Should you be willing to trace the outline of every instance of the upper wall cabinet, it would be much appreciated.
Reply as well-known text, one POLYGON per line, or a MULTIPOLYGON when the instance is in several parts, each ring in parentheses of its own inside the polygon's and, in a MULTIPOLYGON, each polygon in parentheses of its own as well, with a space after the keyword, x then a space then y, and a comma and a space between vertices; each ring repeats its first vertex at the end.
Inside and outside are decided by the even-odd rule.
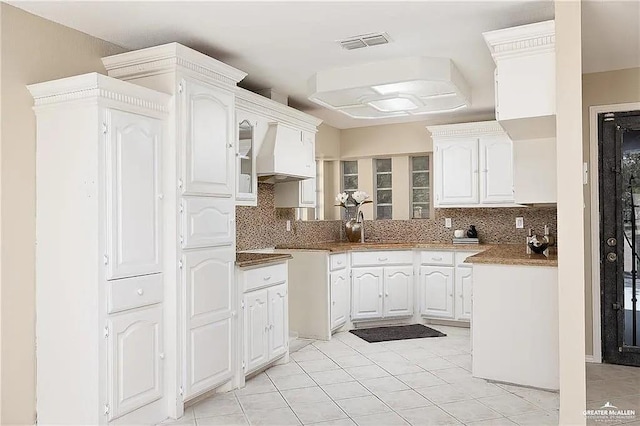
POLYGON ((236 109, 236 119, 238 127, 236 150, 236 205, 257 206, 256 146, 258 141, 263 138, 266 128, 266 122, 260 123, 259 115, 243 110, 236 109))
POLYGON ((512 142, 496 121, 469 123, 428 127, 434 142, 434 165, 435 207, 469 207, 514 206, 513 179, 512 142))
POLYGON ((555 77, 555 21, 551 20, 532 24, 482 33, 496 63, 495 80, 496 118, 513 140, 555 137, 556 90, 555 77))
POLYGON ((236 133, 233 108, 234 102, 233 93, 217 88, 200 84, 193 80, 184 79, 181 83, 181 88, 184 105, 181 123, 185 133, 184 162, 182 166, 183 182, 183 192, 187 194, 200 195, 233 196, 235 185, 234 166, 235 160, 233 140, 236 133))
POLYGON ((275 185, 275 207, 316 207, 316 184, 315 135, 321 120, 257 94, 238 87, 236 93, 236 120, 239 126, 238 151, 238 188, 236 198, 238 205, 256 205, 256 187, 249 187, 249 181, 253 186, 259 181, 275 185), (246 159, 243 165, 242 155, 247 149, 249 142, 245 136, 249 135, 249 126, 251 126, 254 162, 255 166, 250 168, 246 159), (254 192, 246 192, 250 188, 254 192))

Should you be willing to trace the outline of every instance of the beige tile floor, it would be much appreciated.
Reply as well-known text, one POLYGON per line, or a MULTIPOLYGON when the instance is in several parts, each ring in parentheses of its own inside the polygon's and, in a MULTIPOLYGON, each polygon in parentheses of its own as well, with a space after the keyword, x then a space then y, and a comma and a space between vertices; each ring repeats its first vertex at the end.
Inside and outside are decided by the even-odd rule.
POLYGON ((291 354, 291 363, 273 367, 249 380, 245 388, 209 398, 186 410, 185 415, 181 420, 166 424, 199 426, 210 425, 283 425, 315 424, 324 426, 361 425, 514 425, 557 425, 559 400, 557 393, 490 383, 483 380, 472 378, 469 329, 433 326, 447 333, 448 337, 405 340, 370 344, 349 333, 337 333, 330 342, 314 342, 291 354))
POLYGON ((587 409, 599 409, 608 402, 622 410, 633 410, 637 413, 635 419, 614 420, 604 419, 588 419, 587 424, 599 425, 608 424, 620 424, 640 426, 640 368, 606 364, 596 364, 588 363, 586 367, 587 377, 587 409))

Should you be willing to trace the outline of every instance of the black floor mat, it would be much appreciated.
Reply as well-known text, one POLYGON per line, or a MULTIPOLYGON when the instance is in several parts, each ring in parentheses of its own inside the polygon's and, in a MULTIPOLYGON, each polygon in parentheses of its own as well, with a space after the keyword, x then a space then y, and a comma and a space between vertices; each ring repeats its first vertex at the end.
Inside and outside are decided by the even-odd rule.
POLYGON ((411 324, 413 325, 395 326, 370 328, 364 329, 350 330, 351 333, 371 343, 387 341, 434 337, 444 337, 446 334, 420 324, 411 324))

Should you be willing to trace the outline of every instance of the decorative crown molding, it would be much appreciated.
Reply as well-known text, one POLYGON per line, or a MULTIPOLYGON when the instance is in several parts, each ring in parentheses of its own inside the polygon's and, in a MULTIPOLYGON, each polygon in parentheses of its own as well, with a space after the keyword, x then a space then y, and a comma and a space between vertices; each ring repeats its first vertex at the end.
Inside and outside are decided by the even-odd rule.
POLYGON ((34 99, 36 107, 61 103, 85 100, 107 100, 162 113, 168 113, 171 96, 160 92, 109 77, 96 73, 91 73, 82 75, 30 85, 27 87, 34 99))
POLYGON ((544 51, 554 51, 555 47, 555 20, 550 20, 516 27, 487 32, 482 34, 494 60, 506 57, 515 56, 524 56, 544 51))
POLYGON ((229 86, 234 86, 245 77, 246 73, 208 56, 177 43, 171 43, 163 45, 134 51, 102 58, 103 63, 109 76, 122 79, 129 79, 171 71, 177 67, 183 68, 229 86))
POLYGON ((430 126, 425 127, 431 134, 433 138, 440 137, 451 137, 472 136, 492 134, 507 134, 497 121, 485 121, 483 122, 477 122, 454 124, 430 126))
POLYGON ((277 121, 286 122, 299 127, 303 127, 309 130, 316 131, 318 126, 322 123, 322 120, 310 115, 285 105, 279 103, 256 93, 238 87, 235 92, 236 108, 245 110, 269 117, 277 121))

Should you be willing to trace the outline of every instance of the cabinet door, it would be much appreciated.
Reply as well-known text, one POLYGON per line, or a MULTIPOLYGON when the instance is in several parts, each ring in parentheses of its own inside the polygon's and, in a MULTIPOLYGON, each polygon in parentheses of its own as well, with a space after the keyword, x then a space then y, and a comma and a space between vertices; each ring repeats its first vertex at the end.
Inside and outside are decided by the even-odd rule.
POLYGON ((107 279, 113 279, 162 272, 161 237, 161 155, 162 123, 158 120, 139 115, 116 110, 105 110, 107 132, 106 141, 106 162, 107 236, 107 279))
POLYGON ((182 166, 183 192, 187 194, 202 195, 234 196, 235 166, 234 142, 236 132, 234 114, 234 97, 232 93, 192 81, 182 80, 184 101, 181 126, 184 132, 184 141, 182 166))
POLYGON ((181 226, 180 237, 182 248, 193 248, 232 244, 235 237, 235 205, 233 199, 225 198, 201 197, 182 197, 180 209, 182 223, 181 226))
POLYGON ((399 267, 384 267, 384 317, 409 316, 413 315, 413 289, 414 285, 413 274, 413 266, 403 266, 399 267))
POLYGON ((307 176, 315 178, 316 174, 315 151, 315 134, 311 132, 303 131, 302 134, 302 150, 303 154, 302 158, 303 172, 303 176, 307 176))
POLYGON ((242 110, 236 110, 236 120, 238 128, 237 134, 236 155, 236 199, 239 205, 253 206, 257 205, 256 149, 257 125, 258 120, 256 115, 242 110))
POLYGON ((449 141, 440 141, 436 143, 436 153, 434 166, 436 182, 436 203, 440 205, 454 205, 477 204, 479 200, 478 193, 478 142, 477 138, 449 141))
POLYGON ((268 352, 269 348, 268 341, 268 291, 265 289, 244 294, 244 345, 245 373, 249 372, 259 367, 268 361, 268 352))
POLYGON ((480 150, 481 194, 480 203, 514 203, 513 180, 513 163, 512 142, 507 135, 501 136, 482 137, 480 140, 480 150))
POLYGON ((314 178, 302 180, 299 184, 300 186, 300 207, 306 207, 315 208, 316 206, 317 195, 316 190, 316 179, 314 178))
POLYGON ((349 284, 347 278, 347 269, 342 269, 331 273, 330 274, 331 320, 331 329, 333 330, 338 328, 345 324, 347 321, 349 313, 349 284))
POLYGON ((108 319, 109 326, 108 343, 108 376, 109 420, 119 417, 159 399, 163 397, 163 354, 162 305, 156 305, 152 307, 112 316, 108 319))
POLYGON ((425 316, 447 318, 454 318, 454 286, 453 277, 454 271, 453 267, 441 267, 423 266, 420 273, 421 283, 421 293, 422 303, 421 314, 425 316))
POLYGON ((457 267, 455 271, 455 291, 456 295, 455 306, 456 319, 465 320, 471 320, 472 300, 472 273, 473 269, 470 267, 457 267))
POLYGON ((383 268, 354 268, 352 271, 352 320, 371 319, 382 318, 383 314, 383 268))
POLYGON ((268 295, 269 305, 268 309, 269 325, 269 360, 273 359, 285 353, 288 347, 288 309, 287 284, 280 284, 268 289, 268 295))
POLYGON ((186 356, 186 374, 185 393, 187 398, 197 395, 212 389, 231 377, 233 323, 232 318, 232 284, 234 280, 234 271, 235 251, 229 246, 215 249, 185 252, 182 259, 183 282, 185 291, 183 295, 186 324, 185 336, 186 356))

